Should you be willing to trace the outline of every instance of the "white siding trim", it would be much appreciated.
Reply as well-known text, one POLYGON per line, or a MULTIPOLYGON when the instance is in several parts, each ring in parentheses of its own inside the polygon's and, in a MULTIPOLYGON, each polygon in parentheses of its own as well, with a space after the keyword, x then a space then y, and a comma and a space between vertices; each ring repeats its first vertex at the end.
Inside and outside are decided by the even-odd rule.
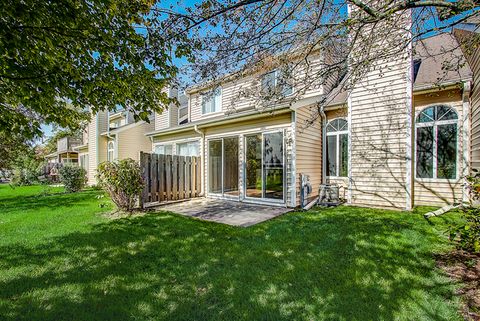
MULTIPOLYGON (((350 94, 348 95, 347 104, 348 112, 347 116, 348 126, 348 182, 347 199, 347 203, 350 204, 352 203, 352 160, 351 162, 352 156, 352 115, 351 111, 352 105, 352 99, 350 94)), ((347 7, 350 8, 350 5, 347 7)))
POLYGON ((469 197, 467 181, 467 177, 470 172, 470 159, 471 147, 470 134, 471 130, 470 117, 470 102, 469 98, 471 87, 471 82, 465 82, 464 85, 462 99, 463 97, 463 105, 462 111, 463 115, 462 134, 462 143, 463 151, 462 155, 463 161, 462 175, 463 179, 462 196, 463 202, 469 202, 469 197))
MULTIPOLYGON (((410 62, 408 65, 406 72, 406 137, 405 141, 406 145, 406 169, 405 180, 406 202, 405 209, 408 211, 412 209, 414 204, 414 197, 413 195, 414 191, 414 187, 412 171, 413 157, 412 159, 413 138, 414 140, 413 130, 414 126, 413 125, 414 110, 413 109, 413 69, 412 46, 412 42, 410 42, 407 49, 409 53, 410 57, 409 58, 410 62)), ((410 31, 411 27, 411 23, 410 21, 408 28, 410 31)))
POLYGON ((289 187, 291 188, 291 193, 290 197, 291 197, 290 203, 291 207, 296 207, 296 188, 297 184, 296 179, 296 112, 294 111, 292 112, 291 133, 292 142, 291 140, 292 147, 291 154, 291 180, 290 184, 291 186, 287 186, 287 191, 289 187))

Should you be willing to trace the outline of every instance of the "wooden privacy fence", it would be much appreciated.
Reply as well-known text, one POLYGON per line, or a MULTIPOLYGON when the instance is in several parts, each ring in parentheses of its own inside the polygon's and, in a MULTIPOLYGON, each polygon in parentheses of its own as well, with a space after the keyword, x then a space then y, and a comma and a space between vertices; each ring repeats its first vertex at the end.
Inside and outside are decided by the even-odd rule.
POLYGON ((141 196, 141 206, 144 207, 150 205, 147 203, 155 203, 173 201, 188 199, 200 196, 201 190, 201 158, 192 156, 162 155, 146 153, 140 152, 140 166, 142 170, 145 186, 141 196))

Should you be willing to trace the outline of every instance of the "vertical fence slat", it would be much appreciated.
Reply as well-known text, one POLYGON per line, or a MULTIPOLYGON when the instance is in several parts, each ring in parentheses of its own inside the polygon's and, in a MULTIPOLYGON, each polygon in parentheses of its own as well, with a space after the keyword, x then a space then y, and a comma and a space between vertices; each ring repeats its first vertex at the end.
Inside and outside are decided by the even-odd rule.
POLYGON ((161 202, 187 199, 200 196, 201 192, 201 157, 169 155, 159 155, 140 152, 140 164, 145 185, 140 197, 140 205, 143 207, 145 203, 154 202, 161 202))
POLYGON ((177 200, 178 198, 178 160, 180 158, 176 155, 175 154, 172 158, 172 188, 173 200, 177 200))
POLYGON ((158 170, 157 168, 158 173, 159 187, 159 193, 158 191, 159 199, 158 197, 159 202, 161 202, 165 200, 165 156, 163 155, 158 155, 158 170))
POLYGON ((185 158, 183 157, 179 157, 178 177, 179 179, 179 199, 184 199, 186 198, 185 189, 185 158))
POLYGON ((190 156, 188 156, 185 158, 186 164, 186 176, 185 174, 186 180, 186 198, 191 198, 191 177, 192 179, 191 172, 191 165, 192 165, 190 156))
POLYGON ((200 196, 201 192, 201 181, 202 183, 201 176, 201 172, 202 164, 201 157, 197 157, 196 160, 195 174, 196 176, 196 194, 193 196, 196 197, 200 196))
POLYGON ((166 200, 172 200, 172 173, 172 156, 170 155, 166 155, 166 164, 165 168, 166 184, 166 200))
POLYGON ((151 156, 150 168, 151 186, 151 200, 152 202, 156 202, 157 200, 157 188, 156 186, 157 182, 156 163, 156 156, 157 155, 153 154, 151 156))

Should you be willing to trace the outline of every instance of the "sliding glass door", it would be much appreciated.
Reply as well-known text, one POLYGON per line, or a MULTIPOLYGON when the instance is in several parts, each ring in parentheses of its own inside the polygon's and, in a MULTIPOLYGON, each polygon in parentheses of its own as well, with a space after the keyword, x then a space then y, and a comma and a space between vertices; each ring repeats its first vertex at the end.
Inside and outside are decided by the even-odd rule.
POLYGON ((238 197, 239 193, 238 182, 239 163, 238 158, 238 137, 232 137, 230 138, 224 138, 216 140, 210 140, 208 143, 208 183, 209 187, 208 190, 210 194, 216 194, 224 196, 234 196, 238 197))
POLYGON ((280 201, 284 199, 284 155, 283 132, 278 132, 250 135, 246 136, 245 142, 246 146, 245 151, 246 168, 245 179, 246 183, 245 190, 246 197, 253 198, 260 198, 280 201))

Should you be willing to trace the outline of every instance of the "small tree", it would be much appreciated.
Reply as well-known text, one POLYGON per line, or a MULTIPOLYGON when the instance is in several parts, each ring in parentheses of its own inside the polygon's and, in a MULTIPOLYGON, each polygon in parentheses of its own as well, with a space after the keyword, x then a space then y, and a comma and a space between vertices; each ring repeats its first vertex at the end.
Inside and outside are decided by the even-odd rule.
POLYGON ((86 170, 78 166, 72 165, 67 165, 60 168, 59 173, 60 180, 64 185, 66 191, 70 193, 79 191, 85 186, 86 182, 86 170))
POLYGON ((13 177, 12 181, 13 185, 22 186, 34 185, 39 183, 40 169, 40 162, 33 154, 28 153, 25 155, 23 155, 17 158, 13 167, 13 177))
POLYGON ((110 196, 117 208, 128 212, 132 212, 139 198, 140 193, 143 189, 144 185, 139 164, 134 159, 126 159, 116 162, 104 162, 99 165, 97 172, 97 177, 100 185, 110 196))
MULTIPOLYGON (((464 223, 452 229, 450 237, 454 239, 458 237, 459 241, 457 245, 460 248, 470 252, 480 252, 480 207, 476 204, 469 204, 469 206, 464 207, 461 212, 464 223)), ((474 169, 474 174, 467 177, 467 184, 471 197, 474 202, 480 200, 480 173, 474 169)))

